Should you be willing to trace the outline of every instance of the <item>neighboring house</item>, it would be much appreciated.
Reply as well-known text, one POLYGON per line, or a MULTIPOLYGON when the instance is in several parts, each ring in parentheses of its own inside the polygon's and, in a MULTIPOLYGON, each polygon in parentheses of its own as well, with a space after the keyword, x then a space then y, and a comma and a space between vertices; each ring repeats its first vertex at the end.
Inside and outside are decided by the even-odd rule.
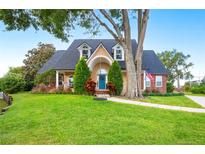
MULTIPOLYGON (((69 48, 66 50, 61 50, 56 52, 43 66, 37 73, 42 73, 50 69, 56 70, 56 87, 62 85, 65 87, 73 87, 73 76, 76 65, 80 58, 80 57, 84 56, 87 60, 87 64, 91 71, 91 78, 97 83, 96 90, 101 91, 106 90, 107 76, 110 67, 113 61, 116 60, 118 61, 121 67, 123 76, 123 90, 124 92, 127 86, 127 81, 125 59, 125 55, 122 47, 115 40, 111 39, 78 39, 73 41, 69 48)), ((166 93, 166 84, 167 80, 168 72, 153 50, 144 50, 142 58, 142 85, 141 89, 144 90, 147 88, 149 90, 156 90, 162 93, 166 93), (147 71, 152 76, 151 80, 146 74, 147 71)), ((132 47, 133 55, 136 50, 137 46, 136 40, 132 40, 132 47)))

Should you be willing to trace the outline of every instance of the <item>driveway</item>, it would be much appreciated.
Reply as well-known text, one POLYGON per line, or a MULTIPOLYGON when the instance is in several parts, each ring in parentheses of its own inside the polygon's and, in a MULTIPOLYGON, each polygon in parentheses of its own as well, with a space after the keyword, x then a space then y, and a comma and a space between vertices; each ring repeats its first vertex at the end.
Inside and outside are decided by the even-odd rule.
POLYGON ((110 101, 121 103, 130 104, 144 106, 152 107, 157 108, 159 108, 173 110, 183 111, 190 112, 201 113, 205 113, 205 109, 199 108, 193 108, 187 107, 175 106, 167 105, 157 104, 145 102, 140 102, 132 100, 123 99, 114 97, 109 97, 111 98, 106 98, 110 101))
POLYGON ((185 96, 191 99, 200 105, 205 108, 205 97, 201 96, 193 96, 187 95, 185 96))

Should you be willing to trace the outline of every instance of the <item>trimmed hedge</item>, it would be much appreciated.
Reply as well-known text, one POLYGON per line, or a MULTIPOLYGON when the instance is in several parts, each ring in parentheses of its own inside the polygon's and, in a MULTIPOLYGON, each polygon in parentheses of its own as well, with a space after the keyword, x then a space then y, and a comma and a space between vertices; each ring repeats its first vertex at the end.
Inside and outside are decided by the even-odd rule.
POLYGON ((74 81, 73 79, 74 85, 74 90, 75 92, 80 94, 87 93, 86 89, 85 88, 85 84, 86 82, 89 78, 91 74, 91 73, 86 63, 86 61, 84 57, 82 57, 77 64, 75 68, 74 77, 74 81))
POLYGON ((118 62, 116 61, 114 61, 111 66, 108 73, 108 81, 113 84, 114 84, 114 85, 116 89, 116 93, 114 94, 119 95, 120 95, 123 88, 123 80, 122 75, 121 68, 118 62))
POLYGON ((205 94, 205 86, 194 86, 196 87, 192 87, 190 91, 194 94, 205 94))
POLYGON ((184 93, 164 93, 166 94, 158 93, 143 93, 143 96, 184 96, 184 93))

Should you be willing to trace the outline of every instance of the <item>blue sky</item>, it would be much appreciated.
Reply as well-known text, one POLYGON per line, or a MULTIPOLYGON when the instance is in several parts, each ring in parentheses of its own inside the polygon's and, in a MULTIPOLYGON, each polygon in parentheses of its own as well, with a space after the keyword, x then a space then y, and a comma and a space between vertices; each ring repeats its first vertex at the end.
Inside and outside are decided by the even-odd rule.
MULTIPOLYGON (((174 48, 180 51, 191 55, 190 61, 194 63, 194 66, 191 70, 194 75, 198 78, 205 75, 205 37, 205 10, 151 10, 150 15, 146 36, 144 47, 144 49, 151 49, 156 52, 160 52, 165 50, 169 50, 174 48)), ((73 39, 82 38, 93 38, 89 34, 85 34, 83 29, 78 28, 72 32, 73 37, 71 37, 69 43, 63 42, 60 40, 55 38, 47 32, 43 31, 37 31, 30 29, 24 32, 20 31, 5 32, 3 23, 0 22, 0 77, 7 72, 9 66, 20 66, 23 64, 22 61, 25 57, 28 50, 34 48, 39 42, 48 43, 52 43, 58 49, 66 49, 72 41, 73 39)), ((137 33, 136 20, 132 18, 131 22, 132 34, 132 38, 136 38, 137 33)), ((113 38, 104 30, 102 30, 101 34, 94 38, 113 38)))

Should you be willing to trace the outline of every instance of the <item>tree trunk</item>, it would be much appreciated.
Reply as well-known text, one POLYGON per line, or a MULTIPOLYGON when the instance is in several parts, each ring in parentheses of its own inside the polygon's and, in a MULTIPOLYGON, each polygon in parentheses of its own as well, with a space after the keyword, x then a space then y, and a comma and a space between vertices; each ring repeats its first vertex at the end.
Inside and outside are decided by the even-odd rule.
POLYGON ((137 77, 137 83, 138 87, 137 92, 139 98, 143 97, 141 89, 141 78, 142 68, 141 70, 142 62, 143 46, 145 36, 147 25, 148 20, 149 10, 145 10, 143 14, 143 18, 142 15, 142 10, 138 10, 138 44, 136 53, 135 58, 135 62, 137 77))
POLYGON ((137 87, 136 72, 132 50, 131 39, 130 24, 128 14, 128 10, 122 10, 123 21, 124 33, 125 40, 124 41, 122 44, 125 54, 126 69, 127 81, 127 91, 126 96, 130 98, 133 98, 137 96, 137 87))

